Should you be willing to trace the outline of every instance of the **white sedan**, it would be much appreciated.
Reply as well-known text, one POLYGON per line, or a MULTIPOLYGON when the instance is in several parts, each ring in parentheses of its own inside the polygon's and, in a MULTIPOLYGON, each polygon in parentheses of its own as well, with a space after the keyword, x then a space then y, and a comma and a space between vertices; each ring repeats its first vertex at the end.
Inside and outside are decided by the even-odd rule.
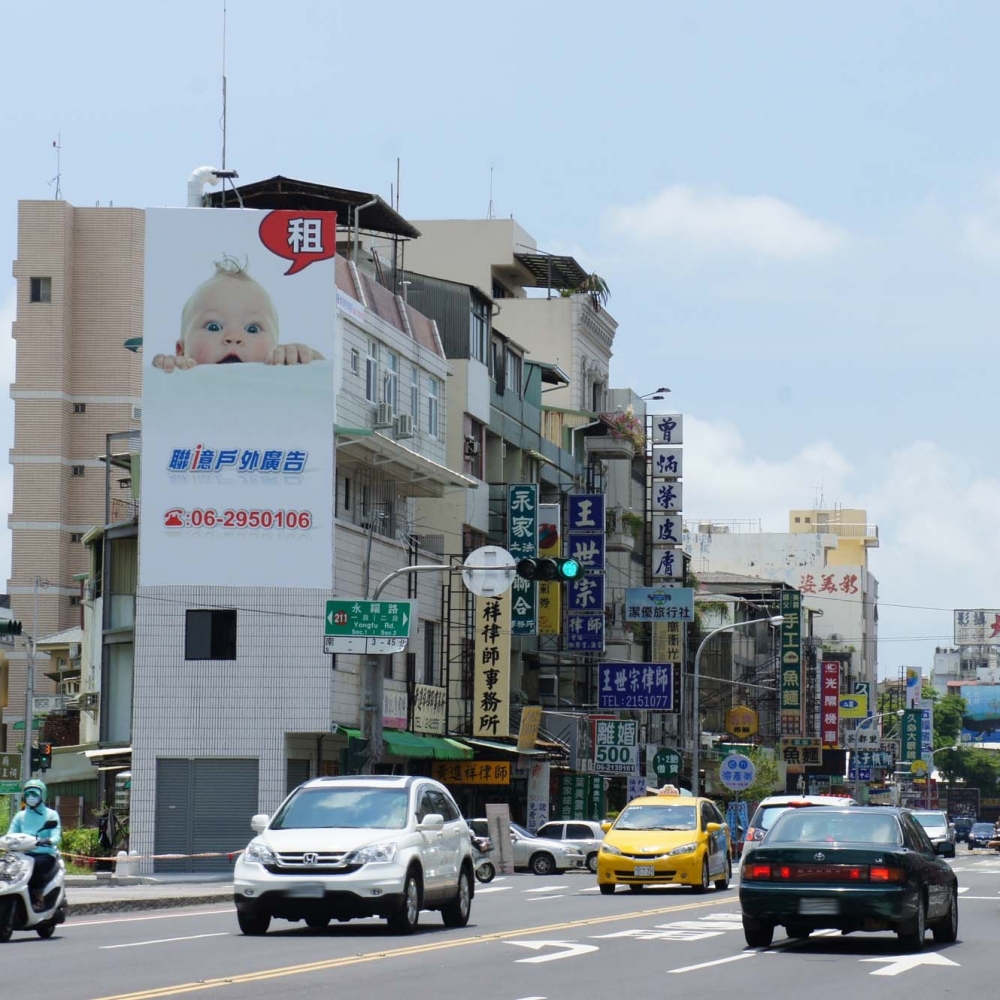
MULTIPOLYGON (((530 871, 538 875, 546 875, 571 870, 585 870, 587 866, 586 855, 576 846, 533 836, 525 829, 518 824, 511 822, 510 828, 513 850, 513 858, 515 870, 530 871)), ((488 820, 480 818, 467 821, 477 836, 489 837, 488 820)))

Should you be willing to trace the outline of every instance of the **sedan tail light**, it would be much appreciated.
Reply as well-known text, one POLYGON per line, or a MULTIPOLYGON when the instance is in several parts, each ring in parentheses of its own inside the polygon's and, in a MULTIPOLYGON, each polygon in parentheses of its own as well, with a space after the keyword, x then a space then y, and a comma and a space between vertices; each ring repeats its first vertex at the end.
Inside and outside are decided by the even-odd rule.
POLYGON ((752 863, 747 865, 742 875, 743 880, 769 880, 772 876, 771 864, 759 863, 752 863))
POLYGON ((905 873, 902 869, 886 866, 847 865, 839 864, 788 864, 778 865, 762 862, 750 862, 745 866, 742 876, 744 880, 755 880, 824 883, 905 883, 905 873))
POLYGON ((763 839, 764 831, 750 826, 745 835, 745 842, 749 842, 758 841, 763 839))
POLYGON ((898 883, 905 882, 905 873, 902 869, 882 866, 870 866, 869 871, 869 878, 871 882, 892 883, 898 883))

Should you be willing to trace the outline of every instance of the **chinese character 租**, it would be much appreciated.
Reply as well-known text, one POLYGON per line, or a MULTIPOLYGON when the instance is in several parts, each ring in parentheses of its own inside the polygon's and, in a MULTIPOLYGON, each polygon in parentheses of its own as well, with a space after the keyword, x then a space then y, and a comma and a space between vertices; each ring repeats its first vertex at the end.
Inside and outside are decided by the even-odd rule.
POLYGON ((323 253, 321 219, 314 219, 297 218, 288 220, 288 244, 294 253, 323 253))

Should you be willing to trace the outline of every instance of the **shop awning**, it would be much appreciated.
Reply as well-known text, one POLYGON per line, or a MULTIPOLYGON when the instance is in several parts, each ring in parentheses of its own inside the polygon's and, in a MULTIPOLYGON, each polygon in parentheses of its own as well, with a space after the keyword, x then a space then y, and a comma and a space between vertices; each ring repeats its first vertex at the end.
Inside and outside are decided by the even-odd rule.
MULTIPOLYGON (((421 735, 399 730, 385 729, 382 734, 386 752, 399 757, 450 760, 471 760, 474 756, 473 751, 462 743, 446 738, 421 735)), ((355 739, 364 739, 360 731, 340 724, 337 731, 355 739)))
POLYGON ((474 745, 511 754, 522 754, 526 756, 533 756, 537 755, 548 756, 550 752, 542 749, 533 748, 520 751, 517 748, 516 744, 510 744, 478 738, 467 737, 463 737, 464 742, 474 745))

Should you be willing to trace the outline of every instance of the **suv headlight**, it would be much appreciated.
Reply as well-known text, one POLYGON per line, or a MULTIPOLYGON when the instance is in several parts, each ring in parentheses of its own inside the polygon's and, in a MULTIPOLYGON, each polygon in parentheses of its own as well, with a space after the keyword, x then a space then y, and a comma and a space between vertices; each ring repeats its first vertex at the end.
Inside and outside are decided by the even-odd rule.
POLYGON ((691 843, 682 845, 670 851, 667 856, 672 856, 682 854, 691 853, 697 850, 699 844, 695 843, 691 843))
POLYGON ((355 864, 382 863, 391 863, 397 850, 397 842, 385 842, 368 846, 355 851, 350 857, 348 863, 355 864))
POLYGON ((250 843, 243 854, 243 859, 248 862, 264 865, 272 865, 276 863, 275 855, 262 841, 256 840, 250 843))
POLYGON ((616 847, 605 842, 601 845, 601 850, 606 853, 616 856, 622 856, 622 851, 616 847))

